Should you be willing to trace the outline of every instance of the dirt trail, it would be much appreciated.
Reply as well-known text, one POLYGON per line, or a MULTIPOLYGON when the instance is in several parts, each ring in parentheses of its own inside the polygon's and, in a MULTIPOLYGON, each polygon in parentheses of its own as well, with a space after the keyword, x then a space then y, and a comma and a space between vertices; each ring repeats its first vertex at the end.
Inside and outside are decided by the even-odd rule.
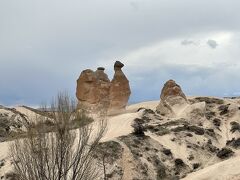
POLYGON ((228 139, 229 141, 229 132, 228 123, 226 119, 224 122, 224 123, 226 134, 226 143, 227 141, 228 139))
POLYGON ((122 180, 132 180, 133 177, 135 177, 135 172, 132 170, 135 168, 133 155, 132 154, 130 150, 127 146, 126 144, 119 140, 115 139, 113 140, 117 142, 122 146, 123 150, 122 161, 123 172, 123 175, 122 180))

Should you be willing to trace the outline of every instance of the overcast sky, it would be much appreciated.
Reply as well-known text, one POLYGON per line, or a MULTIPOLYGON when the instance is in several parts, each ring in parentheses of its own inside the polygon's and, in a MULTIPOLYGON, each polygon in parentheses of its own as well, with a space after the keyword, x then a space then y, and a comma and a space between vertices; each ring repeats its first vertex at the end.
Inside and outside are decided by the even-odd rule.
POLYGON ((180 84, 187 95, 239 96, 240 92, 240 20, 240 0, 0 0, 0 104, 9 105, 23 104, 34 105, 49 101, 60 91, 67 91, 75 98, 76 81, 81 71, 87 68, 95 69, 99 66, 104 66, 111 80, 113 73, 113 65, 116 60, 120 60, 125 64, 124 71, 130 81, 132 92, 130 102, 159 99, 161 88, 166 80, 173 79, 180 84))

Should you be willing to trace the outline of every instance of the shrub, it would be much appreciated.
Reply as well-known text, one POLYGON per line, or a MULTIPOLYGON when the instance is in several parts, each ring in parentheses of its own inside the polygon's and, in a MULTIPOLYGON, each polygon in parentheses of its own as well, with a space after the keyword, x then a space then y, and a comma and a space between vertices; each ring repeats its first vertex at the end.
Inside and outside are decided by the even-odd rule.
POLYGON ((172 155, 172 153, 170 149, 165 149, 164 147, 163 152, 164 154, 168 156, 172 155))
POLYGON ((234 121, 230 123, 231 125, 231 130, 229 130, 233 133, 236 131, 240 132, 240 124, 234 121))
POLYGON ((5 177, 6 179, 11 180, 19 180, 19 177, 16 173, 10 172, 6 174, 5 177))
POLYGON ((222 106, 218 106, 220 107, 218 108, 220 112, 220 115, 224 115, 228 113, 230 111, 228 109, 229 105, 220 105, 222 106))
POLYGON ((193 132, 197 135, 203 135, 205 132, 203 128, 195 126, 183 125, 185 126, 180 126, 173 129, 172 130, 173 132, 177 132, 186 131, 193 132))
POLYGON ((133 129, 133 134, 137 136, 144 136, 145 135, 144 131, 145 129, 143 125, 137 120, 136 119, 132 125, 133 129))
POLYGON ((229 148, 223 148, 217 153, 217 157, 219 157, 221 159, 225 159, 230 157, 235 153, 229 148))
POLYGON ((221 120, 217 118, 216 117, 213 121, 213 124, 218 127, 221 125, 221 120))
POLYGON ((165 178, 166 178, 166 170, 164 166, 161 165, 157 167, 157 180, 161 180, 165 178))
POLYGON ((175 160, 175 166, 176 166, 180 167, 178 166, 184 166, 184 163, 182 159, 178 158, 176 159, 175 160))
MULTIPOLYGON (((43 180, 47 179, 56 180, 54 179, 63 180, 76 180, 95 179, 99 174, 100 168, 97 166, 96 161, 93 160, 93 156, 97 150, 97 146, 105 131, 106 127, 105 121, 98 121, 96 128, 96 132, 93 132, 93 128, 89 125, 82 126, 76 131, 70 131, 72 117, 79 117, 78 111, 74 111, 76 107, 70 100, 68 95, 64 94, 60 94, 52 106, 52 120, 56 126, 53 132, 47 133, 37 128, 29 128, 27 134, 26 138, 15 140, 10 147, 11 157, 13 161, 14 171, 18 176, 17 180, 43 180)), ((41 123, 42 117, 38 116, 41 123)))
POLYGON ((196 169, 200 167, 200 164, 198 163, 194 163, 193 165, 193 169, 196 169))
POLYGON ((235 148, 239 148, 240 146, 240 138, 237 139, 233 138, 232 140, 228 141, 227 141, 226 145, 227 145, 231 146, 235 148))

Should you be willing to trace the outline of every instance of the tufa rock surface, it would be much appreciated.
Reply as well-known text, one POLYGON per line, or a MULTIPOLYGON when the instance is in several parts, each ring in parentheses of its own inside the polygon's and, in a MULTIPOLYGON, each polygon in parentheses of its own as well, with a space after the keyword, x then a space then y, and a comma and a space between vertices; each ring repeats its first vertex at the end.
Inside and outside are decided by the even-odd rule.
POLYGON ((197 124, 204 121, 206 118, 206 102, 199 102, 191 104, 188 101, 180 86, 173 80, 170 80, 165 83, 160 96, 160 102, 156 109, 158 113, 164 116, 171 117, 175 117, 189 119, 187 120, 192 122, 191 123, 197 124))
POLYGON ((107 74, 104 73, 104 68, 100 67, 95 72, 89 69, 85 70, 81 73, 79 78, 77 81, 76 95, 78 100, 79 101, 78 106, 86 110, 91 111, 96 111, 100 109, 100 108, 105 109, 109 106, 109 100, 108 96, 110 87, 110 81, 108 78, 107 74))
POLYGON ((109 114, 113 114, 117 113, 122 110, 124 110, 128 102, 131 92, 128 79, 127 78, 124 73, 123 74, 122 67, 125 65, 118 61, 116 61, 114 65, 115 74, 111 82, 109 97, 110 101, 109 114))
POLYGON ((104 72, 105 68, 101 67, 97 68, 95 72, 89 69, 82 71, 77 81, 76 96, 79 102, 78 104, 79 108, 83 108, 89 112, 98 112, 103 111, 109 114, 117 113, 125 109, 131 92, 128 80, 124 74, 121 69, 125 65, 119 61, 116 61, 114 66, 115 73, 111 83, 106 73, 104 72))
POLYGON ((84 102, 86 101, 87 102, 91 104, 94 104, 98 102, 98 99, 96 91, 97 89, 97 79, 95 74, 93 70, 88 69, 83 71, 82 72, 78 80, 77 79, 77 84, 76 95, 78 100, 84 102))
POLYGON ((179 102, 175 101, 177 102, 173 101, 170 101, 174 98, 178 97, 184 100, 185 101, 187 101, 187 99, 180 86, 173 80, 170 80, 165 83, 163 88, 161 92, 160 99, 163 100, 169 101, 171 104, 169 105, 174 105, 174 104, 179 102))
POLYGON ((188 103, 187 99, 180 86, 173 80, 170 80, 165 83, 163 88, 161 92, 160 98, 160 102, 158 106, 157 107, 157 112, 158 112, 163 115, 174 116, 175 116, 177 111, 184 106, 186 106, 188 103))

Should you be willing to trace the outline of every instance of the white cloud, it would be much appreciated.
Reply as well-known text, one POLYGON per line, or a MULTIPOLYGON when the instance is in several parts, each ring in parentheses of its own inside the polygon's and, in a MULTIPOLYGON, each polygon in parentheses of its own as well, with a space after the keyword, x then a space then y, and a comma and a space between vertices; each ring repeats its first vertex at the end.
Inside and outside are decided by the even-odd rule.
MULTIPOLYGON (((68 89, 74 96, 76 79, 82 70, 88 68, 95 68, 99 66, 105 66, 109 75, 113 75, 113 64, 115 60, 121 60, 126 64, 125 70, 137 92, 145 91, 141 83, 155 78, 152 83, 156 83, 155 87, 158 97, 160 88, 158 84, 170 77, 180 79, 182 85, 193 90, 200 87, 195 82, 202 83, 205 87, 200 91, 224 93, 222 86, 230 85, 229 93, 238 91, 239 85, 228 84, 239 77, 239 63, 240 35, 236 33, 240 31, 239 17, 240 13, 239 9, 240 1, 232 0, 203 0, 199 1, 187 0, 174 0, 170 1, 162 0, 123 0, 119 1, 105 0, 100 1, 96 0, 85 1, 45 0, 38 1, 26 0, 0 0, 0 63, 0 76, 5 78, 0 79, 1 88, 0 97, 1 102, 14 104, 18 99, 23 99, 28 103, 34 104, 40 101, 49 99, 57 90, 68 89), (219 46, 213 50, 205 43, 209 40, 215 40, 219 46), (216 84, 216 90, 212 87, 216 84), (136 80, 140 85, 135 84, 136 80)), ((142 93, 142 97, 153 93, 142 93)))
MULTIPOLYGON (((203 43, 210 37, 214 37, 221 42, 221 48, 219 47, 217 51, 213 51, 206 46, 202 43, 199 44, 199 46, 189 46, 187 49, 178 43, 182 41, 178 38, 159 42, 152 45, 140 48, 133 51, 127 54, 124 58, 129 66, 138 69, 138 67, 141 67, 141 70, 155 69, 155 68, 159 67, 164 64, 185 65, 194 65, 204 67, 212 67, 220 64, 231 65, 233 61, 235 61, 234 53, 229 54, 229 50, 234 48, 238 46, 237 42, 232 40, 236 39, 234 38, 226 38, 226 34, 231 34, 232 37, 234 33, 227 33, 218 32, 210 34, 199 34, 191 36, 194 39, 201 39, 203 43)), ((192 43, 197 41, 188 41, 188 43, 192 43)))
MULTIPOLYGON (((234 32, 213 32, 215 33, 199 34, 195 34, 188 38, 195 42, 199 42, 199 46, 184 46, 180 43, 182 38, 176 38, 163 41, 136 49, 128 53, 119 59, 117 60, 122 60, 126 65, 123 71, 127 74, 134 89, 133 92, 135 99, 139 94, 139 89, 149 97, 158 98, 162 86, 165 81, 172 78, 178 81, 184 88, 187 94, 196 95, 204 95, 223 96, 226 91, 229 95, 233 95, 240 87, 238 80, 240 77, 239 70, 240 72, 240 62, 235 60, 238 60, 239 44, 239 34, 234 32), (209 38, 217 40, 216 41, 222 44, 213 51, 206 43, 209 38), (149 89, 145 87, 151 87, 149 89)), ((98 64, 104 64, 111 71, 113 62, 111 58, 110 60, 103 59, 98 62, 98 64)))

